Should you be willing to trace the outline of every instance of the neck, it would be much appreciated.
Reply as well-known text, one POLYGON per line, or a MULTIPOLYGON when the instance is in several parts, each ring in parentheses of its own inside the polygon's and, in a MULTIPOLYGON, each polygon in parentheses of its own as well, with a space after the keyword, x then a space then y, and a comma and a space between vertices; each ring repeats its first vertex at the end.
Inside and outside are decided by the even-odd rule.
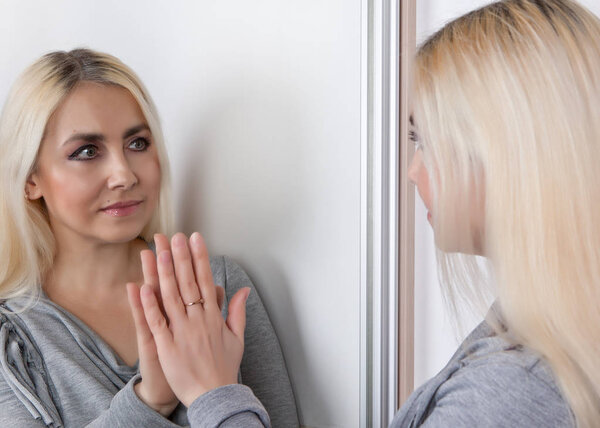
POLYGON ((72 242, 57 242, 57 250, 53 267, 51 271, 44 282, 44 290, 49 294, 65 291, 76 294, 81 292, 89 296, 100 295, 107 293, 112 294, 117 291, 123 291, 127 282, 141 283, 142 273, 139 251, 147 248, 146 243, 139 238, 125 243, 105 243, 86 241, 72 242))

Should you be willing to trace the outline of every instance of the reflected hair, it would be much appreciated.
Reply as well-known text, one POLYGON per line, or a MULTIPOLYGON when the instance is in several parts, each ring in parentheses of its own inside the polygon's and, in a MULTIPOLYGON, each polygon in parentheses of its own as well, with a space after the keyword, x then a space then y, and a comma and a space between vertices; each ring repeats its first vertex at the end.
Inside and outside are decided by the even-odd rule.
POLYGON ((0 120, 0 237, 0 300, 26 295, 31 296, 30 304, 39 296, 43 279, 52 265, 55 255, 55 243, 43 200, 29 201, 24 196, 26 182, 35 169, 40 147, 48 121, 64 99, 82 82, 93 82, 104 85, 115 85, 127 89, 138 103, 152 134, 160 163, 161 177, 159 201, 151 220, 142 230, 141 237, 150 242, 155 232, 170 233, 172 220, 170 193, 169 165, 162 132, 157 111, 146 89, 135 73, 118 59, 113 56, 88 49, 76 49, 69 52, 59 51, 48 53, 27 68, 14 83, 5 103, 0 120))
POLYGON ((600 104, 600 19, 576 2, 567 0, 507 0, 496 2, 454 20, 428 39, 418 50, 414 71, 415 85, 414 119, 433 190, 433 225, 436 238, 440 279, 447 302, 458 318, 457 307, 478 307, 487 295, 497 296, 503 323, 493 323, 498 332, 515 343, 527 345, 549 362, 580 428, 596 426, 600 418, 600 291, 600 123, 597 117, 600 104), (484 254, 490 267, 487 271, 475 256, 464 253, 484 254), (484 224, 476 225, 479 208, 484 224))

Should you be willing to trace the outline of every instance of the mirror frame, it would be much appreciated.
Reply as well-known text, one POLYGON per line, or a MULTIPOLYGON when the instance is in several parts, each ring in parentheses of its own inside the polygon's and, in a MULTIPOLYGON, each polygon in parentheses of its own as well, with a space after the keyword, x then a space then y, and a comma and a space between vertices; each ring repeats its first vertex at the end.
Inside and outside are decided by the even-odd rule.
POLYGON ((416 0, 362 0, 361 7, 361 321, 360 348, 360 427, 387 427, 399 407, 413 390, 414 360, 414 190, 407 177, 408 167, 415 148, 408 141, 408 128, 410 112, 410 72, 415 51, 416 0))

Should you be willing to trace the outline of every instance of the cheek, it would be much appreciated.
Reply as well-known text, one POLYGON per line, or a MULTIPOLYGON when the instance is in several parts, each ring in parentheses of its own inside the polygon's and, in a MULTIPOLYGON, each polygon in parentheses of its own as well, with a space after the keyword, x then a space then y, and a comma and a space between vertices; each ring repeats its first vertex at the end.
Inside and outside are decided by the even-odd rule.
POLYGON ((419 172, 418 186, 417 187, 420 196, 428 210, 431 211, 432 206, 431 202, 431 191, 429 183, 429 178, 427 172, 425 168, 421 168, 419 172))
MULTIPOLYGON (((71 208, 82 206, 89 206, 91 201, 96 197, 101 187, 101 182, 88 171, 79 171, 68 168, 53 167, 49 172, 44 175, 43 186, 43 196, 50 211, 54 208, 60 209, 60 207, 71 208)), ((87 168, 80 168, 84 170, 87 168)))
POLYGON ((161 172, 160 163, 158 157, 155 155, 148 159, 142 160, 138 166, 138 177, 143 185, 149 197, 157 198, 160 190, 161 176, 161 172))

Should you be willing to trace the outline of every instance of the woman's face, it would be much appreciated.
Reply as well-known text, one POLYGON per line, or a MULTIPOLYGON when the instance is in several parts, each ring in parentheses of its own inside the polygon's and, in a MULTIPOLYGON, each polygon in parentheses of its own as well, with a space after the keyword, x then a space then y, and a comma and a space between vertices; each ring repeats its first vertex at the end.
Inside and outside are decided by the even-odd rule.
MULTIPOLYGON (((443 251, 483 255, 483 237, 485 212, 485 193, 482 189, 477 191, 475 187, 475 180, 472 179, 473 187, 469 189, 468 193, 470 197, 465 204, 457 202, 453 213, 445 213, 445 221, 453 226, 447 224, 445 236, 441 237, 435 234, 436 245, 443 251), (467 224, 463 224, 466 219, 467 224)), ((433 226, 432 217, 440 213, 432 213, 432 197, 428 172, 423 161, 423 153, 421 148, 417 147, 408 170, 408 178, 415 186, 428 211, 427 216, 429 223, 433 226)), ((478 179, 483 180, 482 174, 478 179)))
POLYGON ((39 153, 36 167, 27 184, 27 192, 30 199, 44 198, 53 232, 58 240, 80 238, 106 243, 126 242, 136 238, 152 217, 158 202, 161 175, 159 161, 152 136, 141 109, 129 91, 121 87, 82 81, 61 103, 48 122, 39 153))

